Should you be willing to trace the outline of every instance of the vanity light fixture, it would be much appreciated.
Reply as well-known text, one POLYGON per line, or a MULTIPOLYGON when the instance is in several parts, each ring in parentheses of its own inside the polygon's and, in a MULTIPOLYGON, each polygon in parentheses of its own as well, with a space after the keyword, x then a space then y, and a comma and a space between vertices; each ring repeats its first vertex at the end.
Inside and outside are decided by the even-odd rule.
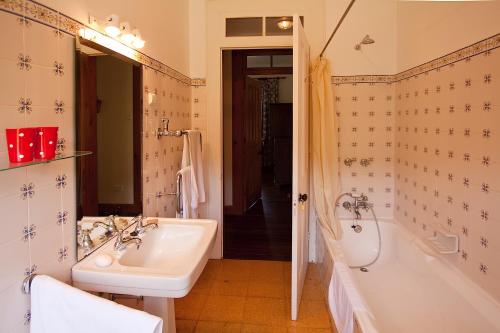
POLYGON ((120 32, 119 22, 119 18, 117 15, 113 14, 109 15, 106 19, 106 24, 104 29, 108 35, 112 37, 116 37, 120 35, 121 31, 120 32))
POLYGON ((287 30, 293 27, 293 21, 291 17, 282 17, 277 23, 277 25, 280 29, 285 30, 287 30))
POLYGON ((121 43, 126 47, 128 46, 136 49, 140 49, 144 47, 145 41, 141 38, 141 34, 137 28, 132 30, 130 22, 119 23, 119 16, 115 14, 111 14, 100 24, 96 17, 89 15, 89 25, 96 31, 93 33, 87 28, 82 29, 80 33, 81 36, 87 39, 94 39, 97 37, 102 40, 102 36, 98 36, 99 32, 103 33, 121 43))
POLYGON ((89 28, 83 28, 79 30, 79 35, 80 37, 98 44, 101 45, 118 53, 132 59, 135 59, 135 52, 132 48, 128 46, 116 39, 99 32, 93 29, 89 28))

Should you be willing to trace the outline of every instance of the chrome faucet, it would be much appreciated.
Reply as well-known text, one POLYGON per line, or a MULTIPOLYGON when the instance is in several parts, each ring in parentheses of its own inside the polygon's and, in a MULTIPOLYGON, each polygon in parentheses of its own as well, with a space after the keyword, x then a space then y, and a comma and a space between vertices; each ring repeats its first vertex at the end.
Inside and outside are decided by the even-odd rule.
POLYGON ((368 198, 365 194, 360 194, 359 196, 351 194, 348 195, 355 200, 354 201, 354 202, 345 201, 342 206, 347 210, 354 213, 355 217, 356 220, 360 220, 362 217, 360 211, 362 208, 366 211, 368 211, 371 207, 369 203, 368 202, 368 198))
POLYGON ((118 230, 117 234, 117 238, 115 244, 114 243, 114 248, 116 251, 120 251, 126 249, 129 244, 135 243, 135 244, 138 250, 139 249, 142 243, 141 239, 137 237, 130 237, 132 236, 123 237, 124 230, 118 230))
POLYGON ((156 222, 152 222, 144 224, 144 218, 141 214, 136 217, 132 219, 132 223, 136 221, 136 225, 134 230, 135 231, 131 232, 131 236, 139 236, 143 234, 148 228, 152 228, 153 229, 158 228, 158 223, 156 222))
POLYGON ((115 223, 115 216, 113 215, 109 215, 111 216, 106 217, 104 222, 102 221, 97 221, 93 223, 93 227, 95 228, 101 226, 107 231, 105 232, 106 236, 110 236, 117 232, 117 227, 115 223))

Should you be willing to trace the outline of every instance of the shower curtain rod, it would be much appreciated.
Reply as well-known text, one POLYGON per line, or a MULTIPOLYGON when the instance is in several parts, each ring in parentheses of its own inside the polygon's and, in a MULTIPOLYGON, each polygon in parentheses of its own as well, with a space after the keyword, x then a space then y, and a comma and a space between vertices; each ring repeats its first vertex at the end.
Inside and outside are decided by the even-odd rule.
POLYGON ((320 57, 322 57, 326 49, 330 43, 332 39, 342 23, 345 18, 353 5, 355 1, 356 0, 351 0, 351 1, 336 26, 326 43, 320 54, 320 57))

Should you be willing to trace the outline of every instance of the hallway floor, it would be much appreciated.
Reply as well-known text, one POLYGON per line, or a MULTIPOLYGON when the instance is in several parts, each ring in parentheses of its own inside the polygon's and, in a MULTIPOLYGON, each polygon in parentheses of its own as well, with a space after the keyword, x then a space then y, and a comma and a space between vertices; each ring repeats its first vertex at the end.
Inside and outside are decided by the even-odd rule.
MULTIPOLYGON (((198 281, 188 296, 175 300, 176 323, 178 333, 200 333, 204 332, 225 333, 240 332, 271 333, 327 333, 332 331, 328 310, 320 286, 319 275, 314 264, 309 265, 299 315, 299 320, 293 322, 290 318, 290 304, 291 262, 274 261, 226 260, 210 260, 198 281)), ((134 307, 135 300, 123 299, 120 303, 134 307)))
POLYGON ((283 187, 273 184, 272 174, 263 173, 262 196, 244 215, 224 215, 224 258, 239 259, 285 260, 291 260, 292 224, 292 215, 290 189, 289 187, 283 187))

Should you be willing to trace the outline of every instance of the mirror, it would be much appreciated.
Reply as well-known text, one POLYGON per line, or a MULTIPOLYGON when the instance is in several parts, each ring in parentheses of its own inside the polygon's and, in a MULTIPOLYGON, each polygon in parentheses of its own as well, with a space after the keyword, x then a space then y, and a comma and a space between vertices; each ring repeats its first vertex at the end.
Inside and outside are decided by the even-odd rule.
MULTIPOLYGON (((125 216, 136 216, 142 212, 141 145, 142 111, 142 66, 132 60, 85 39, 79 39, 77 43, 76 62, 76 145, 78 150, 86 150, 94 152, 86 159, 78 159, 77 166, 78 221, 77 228, 78 260, 89 254, 114 235, 114 231, 108 231, 105 225, 110 223, 111 218, 102 218, 110 215, 125 216)), ((113 221, 121 228, 125 228, 131 219, 117 219, 113 221)))

